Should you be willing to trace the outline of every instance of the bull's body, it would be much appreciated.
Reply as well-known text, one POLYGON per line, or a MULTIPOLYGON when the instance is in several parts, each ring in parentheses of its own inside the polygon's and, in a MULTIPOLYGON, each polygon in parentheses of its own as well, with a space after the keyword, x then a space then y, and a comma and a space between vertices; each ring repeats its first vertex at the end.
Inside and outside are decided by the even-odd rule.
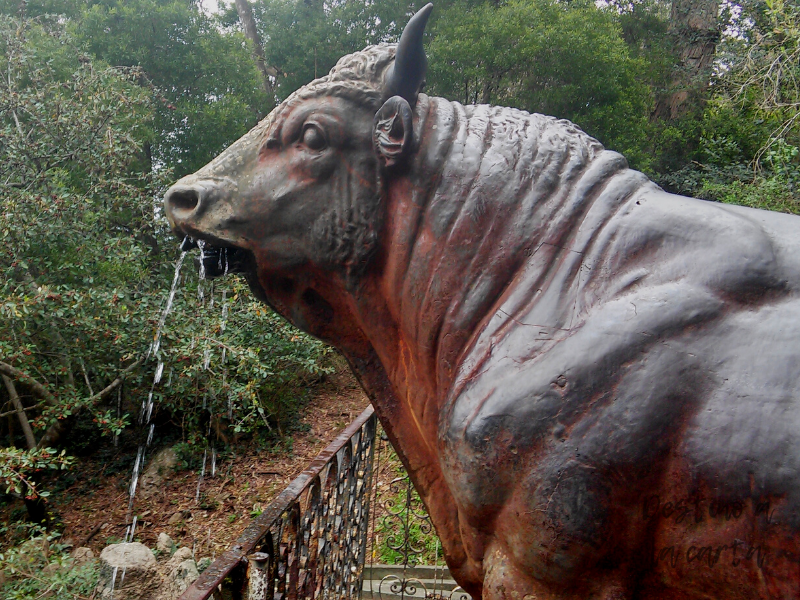
MULTIPOLYGON (((300 92, 221 157, 174 187, 167 199, 168 215, 182 232, 246 250, 253 260, 248 277, 255 292, 295 324, 337 346, 350 361, 429 509, 455 578, 471 593, 487 598, 580 599, 798 598, 800 574, 800 218, 714 204, 667 194, 569 123, 509 109, 463 105, 420 95, 413 106, 414 153, 397 168, 380 168, 373 145, 373 104, 338 93, 300 92)), ((325 83, 365 69, 356 54, 342 61, 325 83)))

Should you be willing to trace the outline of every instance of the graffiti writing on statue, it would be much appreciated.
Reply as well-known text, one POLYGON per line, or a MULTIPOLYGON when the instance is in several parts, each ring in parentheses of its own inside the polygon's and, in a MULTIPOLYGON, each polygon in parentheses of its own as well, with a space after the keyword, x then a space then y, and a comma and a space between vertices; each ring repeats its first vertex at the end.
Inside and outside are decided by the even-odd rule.
POLYGON ((692 545, 685 548, 674 545, 656 550, 653 557, 653 565, 665 564, 675 568, 682 561, 691 566, 714 568, 722 561, 734 567, 741 567, 746 561, 752 561, 760 568, 766 567, 769 554, 768 548, 761 545, 751 545, 744 541, 736 539, 727 544, 712 546, 700 546, 692 545))
MULTIPOLYGON (((653 494, 643 498, 641 515, 645 520, 656 519, 672 520, 677 524, 691 522, 700 523, 707 518, 727 521, 740 519, 747 516, 746 505, 741 501, 729 501, 718 499, 706 501, 700 496, 693 496, 664 502, 658 494, 653 494)), ((767 525, 771 525, 775 511, 770 509, 770 500, 755 502, 753 513, 754 517, 763 519, 767 525)))
MULTIPOLYGON (((661 520, 678 525, 683 524, 688 526, 709 521, 727 522, 745 519, 757 520, 760 525, 773 525, 774 509, 771 509, 771 501, 767 499, 754 502, 749 510, 746 502, 738 500, 706 499, 698 495, 664 501, 659 494, 650 494, 643 499, 641 505, 641 516, 646 521, 661 520)), ((672 545, 655 549, 652 558, 652 565, 667 565, 674 568, 679 566, 682 562, 689 566, 703 567, 712 569, 721 563, 726 563, 733 567, 741 567, 746 563, 751 562, 761 568, 767 565, 770 554, 769 548, 762 544, 756 544, 740 539, 733 539, 728 543, 701 546, 695 545, 672 545)))

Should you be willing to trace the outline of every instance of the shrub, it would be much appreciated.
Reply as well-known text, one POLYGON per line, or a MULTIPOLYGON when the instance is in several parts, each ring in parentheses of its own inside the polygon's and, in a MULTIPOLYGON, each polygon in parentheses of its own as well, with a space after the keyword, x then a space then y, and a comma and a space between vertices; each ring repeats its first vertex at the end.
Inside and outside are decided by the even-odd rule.
MULTIPOLYGON (((4 576, 5 582, 0 584, 0 596, 5 600, 38 600, 45 597, 56 598, 60 600, 82 599, 91 596, 99 580, 99 568, 95 560, 78 566, 70 556, 66 545, 58 542, 59 534, 47 532, 39 526, 21 526, 28 529, 28 539, 0 554, 0 571, 4 576)), ((7 528, 2 528, 0 534, 8 533, 7 528)))

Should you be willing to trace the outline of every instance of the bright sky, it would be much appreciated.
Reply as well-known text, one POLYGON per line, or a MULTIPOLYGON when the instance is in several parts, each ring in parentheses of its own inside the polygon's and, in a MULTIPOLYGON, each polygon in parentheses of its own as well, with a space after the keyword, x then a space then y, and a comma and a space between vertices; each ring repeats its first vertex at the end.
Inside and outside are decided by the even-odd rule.
POLYGON ((200 0, 200 4, 203 10, 208 13, 213 13, 217 12, 218 0, 200 0))

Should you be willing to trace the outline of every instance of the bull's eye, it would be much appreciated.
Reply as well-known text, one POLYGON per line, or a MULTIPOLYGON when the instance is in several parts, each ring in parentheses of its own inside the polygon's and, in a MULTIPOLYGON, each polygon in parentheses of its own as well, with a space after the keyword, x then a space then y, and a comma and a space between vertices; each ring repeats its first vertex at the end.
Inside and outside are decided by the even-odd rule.
POLYGON ((308 124, 304 129, 302 139, 302 143, 310 149, 313 150, 320 150, 324 148, 327 143, 323 134, 317 126, 308 124))

